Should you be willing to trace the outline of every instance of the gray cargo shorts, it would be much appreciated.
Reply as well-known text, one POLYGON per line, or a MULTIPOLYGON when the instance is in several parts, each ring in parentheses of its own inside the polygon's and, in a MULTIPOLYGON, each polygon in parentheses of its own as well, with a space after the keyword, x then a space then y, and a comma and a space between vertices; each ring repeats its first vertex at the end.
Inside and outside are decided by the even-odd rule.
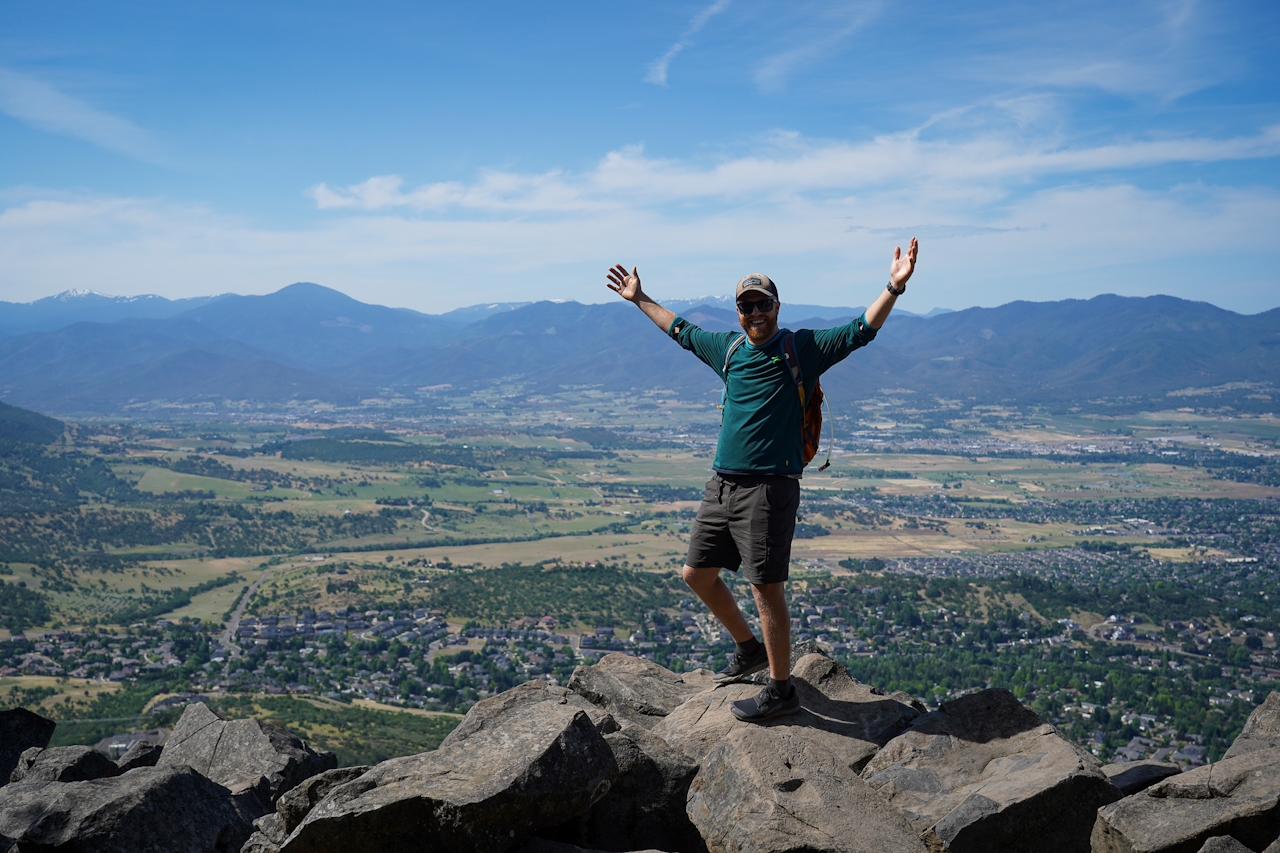
POLYGON ((753 584, 777 583, 788 579, 791 548, 799 502, 800 484, 798 479, 779 475, 740 475, 715 473, 706 485, 704 496, 691 530, 690 544, 686 564, 694 568, 724 568, 736 571, 742 566, 744 578, 753 584))

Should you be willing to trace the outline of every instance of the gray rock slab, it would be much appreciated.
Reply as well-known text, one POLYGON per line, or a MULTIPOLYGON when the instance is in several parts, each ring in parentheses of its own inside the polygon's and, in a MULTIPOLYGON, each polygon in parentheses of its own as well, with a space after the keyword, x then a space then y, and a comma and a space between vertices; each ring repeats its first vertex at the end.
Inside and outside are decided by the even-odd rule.
POLYGON ((1087 853, 1096 809, 1121 797, 1102 771, 1096 759, 1071 742, 1005 690, 986 690, 957 699, 914 720, 908 730, 885 745, 863 770, 861 775, 890 803, 902 811, 933 848, 964 853, 1019 853, 1028 849, 1087 853))
POLYGON ((1092 835, 1093 853, 1195 853, 1210 837, 1230 835, 1256 851, 1280 836, 1280 747, 1250 752, 1168 778, 1146 790, 1099 809, 1092 835))
POLYGON ((630 850, 652 848, 675 851, 701 851, 705 849, 699 833, 686 814, 685 807, 688 789, 698 770, 697 763, 650 731, 638 726, 630 726, 605 736, 618 767, 617 779, 607 794, 594 804, 586 815, 559 828, 548 836, 557 840, 605 850, 630 850))
POLYGON ((117 759, 116 764, 121 773, 139 767, 155 766, 162 752, 163 747, 146 740, 139 740, 130 746, 128 750, 117 759))
POLYGON ((314 774, 336 767, 336 757, 328 751, 311 749, 300 739, 281 728, 252 719, 229 719, 217 714, 202 703, 193 703, 187 707, 166 743, 157 763, 161 767, 186 765, 235 793, 252 791, 268 809, 274 805, 279 796, 314 774))
POLYGON ((610 653, 593 665, 576 667, 567 688, 608 712, 620 723, 651 727, 692 696, 714 686, 710 671, 700 670, 687 674, 678 674, 650 661, 619 653, 610 653))
POLYGON ((119 776, 80 782, 18 783, 0 788, 0 835, 14 840, 18 851, 63 851, 78 853, 237 853, 251 834, 252 820, 259 815, 254 797, 239 797, 187 767, 137 768, 119 776))
POLYGON ((282 843, 285 837, 299 825, 314 806, 335 788, 359 777, 369 770, 369 766, 361 765, 328 770, 307 779, 281 796, 277 802, 277 814, 280 818, 281 834, 276 843, 282 843))
POLYGON ((1277 840, 1273 842, 1264 849, 1261 853, 1280 853, 1280 837, 1277 840))
POLYGON ((1103 765, 1101 769, 1123 795, 1128 796, 1139 792, 1169 777, 1182 773, 1180 766, 1171 763, 1146 760, 1103 765))
POLYGON ((540 702, 521 708, 521 713, 504 715, 502 726, 490 726, 446 748, 383 762, 354 780, 338 786, 316 805, 281 847, 283 853, 405 853, 503 853, 518 846, 535 833, 561 825, 581 815, 608 792, 618 769, 608 744, 585 712, 552 702, 540 702))
POLYGON ((810 853, 926 853, 927 848, 914 827, 859 777, 847 759, 831 747, 831 733, 812 728, 759 726, 734 730, 707 755, 688 793, 687 810, 711 853, 783 853, 787 851, 810 853))
POLYGON ((1253 853, 1255 852, 1230 836, 1216 836, 1206 841, 1198 853, 1253 853))
POLYGON ((566 688, 540 681, 523 683, 494 696, 482 700, 473 705, 460 723, 441 742, 440 749, 452 746, 479 733, 502 728, 513 717, 517 717, 530 707, 544 703, 549 703, 584 711, 603 733, 620 728, 611 714, 572 691, 566 688))
POLYGON ((11 783, 37 784, 51 782, 75 782, 116 776, 120 772, 113 761, 89 746, 66 746, 43 749, 32 748, 23 753, 10 779, 11 783))
POLYGON ((1252 751, 1280 746, 1280 692, 1271 691, 1262 705, 1254 709, 1247 721, 1241 733, 1235 740, 1225 754, 1223 758, 1230 758, 1252 751))
POLYGON ((23 708, 16 708, 0 712, 0 784, 7 782, 17 765, 20 755, 25 751, 33 747, 46 748, 57 726, 54 721, 23 708))
MULTIPOLYGON (((821 730, 832 735, 831 744, 851 767, 861 768, 883 744, 902 732, 920 714, 914 708, 881 694, 851 678, 845 668, 825 655, 808 654, 798 660, 793 670, 794 684, 801 697, 802 713, 766 723, 772 727, 798 727, 821 730)), ((675 709, 651 730, 698 762, 735 729, 758 725, 739 721, 730 713, 729 702, 755 695, 761 688, 751 683, 719 687, 696 695, 675 709)))

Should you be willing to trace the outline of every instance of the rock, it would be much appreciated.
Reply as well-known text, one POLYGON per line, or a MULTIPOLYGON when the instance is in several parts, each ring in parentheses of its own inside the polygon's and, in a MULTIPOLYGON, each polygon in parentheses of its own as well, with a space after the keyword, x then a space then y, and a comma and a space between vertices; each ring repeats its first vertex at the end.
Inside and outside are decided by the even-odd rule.
POLYGON ((1197 851, 1210 837, 1230 835, 1254 851, 1263 848, 1280 834, 1280 747, 1249 752, 1173 776, 1144 791, 1099 809, 1092 837, 1094 853, 1176 853, 1197 851))
POLYGON ((110 759, 88 746, 67 746, 42 749, 33 747, 22 754, 10 779, 10 783, 40 784, 50 782, 76 782, 117 776, 120 771, 110 759))
POLYGON ((281 847, 282 853, 402 853, 408 849, 420 853, 501 853, 519 846, 533 834, 563 824, 584 813, 609 790, 618 770, 609 746, 585 711, 553 702, 539 702, 502 715, 501 726, 491 724, 452 745, 429 752, 383 762, 356 779, 336 787, 314 807, 281 847))
POLYGON ((90 851, 104 853, 237 853, 250 835, 258 804, 252 797, 239 797, 187 767, 141 767, 118 776, 77 782, 21 783, 0 787, 0 835, 15 841, 17 851, 90 851))
POLYGON ((314 806, 337 786, 356 779, 369 770, 369 766, 363 765, 328 770, 307 779, 280 797, 277 803, 277 813, 281 821, 282 833, 277 843, 282 843, 285 837, 299 825, 314 806))
POLYGON ((156 765, 162 752, 163 747, 146 740, 138 740, 116 761, 116 765, 120 772, 126 772, 137 767, 147 767, 156 765))
POLYGON ((638 725, 650 728, 693 695, 715 686, 710 671, 697 669, 694 673, 678 674, 647 660, 619 653, 610 653, 593 665, 576 667, 567 688, 608 712, 621 723, 638 725))
POLYGON ((1280 853, 1280 839, 1277 839, 1265 848, 1261 853, 1280 853))
POLYGON ((261 834, 273 845, 277 847, 285 841, 289 833, 285 826, 285 821, 278 811, 259 818, 254 822, 255 834, 261 834))
POLYGON ((441 742, 440 749, 452 746, 478 733, 502 728, 511 718, 521 716, 529 707, 543 703, 550 703, 584 711, 603 734, 618 730, 619 726, 610 714, 576 693, 565 688, 539 681, 520 684, 495 696, 486 698, 474 704, 460 723, 441 742))
MULTIPOLYGON (((810 654, 800 658, 793 670, 794 683, 801 696, 803 713, 773 721, 770 726, 795 726, 821 730, 838 737, 831 742, 855 769, 860 769, 884 743, 902 732, 919 713, 913 708, 879 694, 851 678, 844 667, 824 655, 810 654)), ((729 702, 755 695, 761 689, 753 684, 723 686, 698 694, 677 708, 653 728, 654 733, 698 762, 733 730, 757 725, 736 720, 728 708, 729 702)))
POLYGON ((927 849, 910 823, 857 775, 846 755, 832 748, 830 733, 801 726, 762 726, 735 729, 706 758, 688 793, 687 814, 700 831, 710 853, 781 853, 785 851, 871 853, 926 853, 927 849))
POLYGON ((940 850, 1020 853, 1025 850, 1087 851, 1096 809, 1121 797, 1093 758, 1024 706, 1007 690, 990 689, 956 699, 914 720, 908 731, 889 742, 862 771, 862 776, 890 803, 901 810, 932 847, 940 850))
POLYGON ((1241 732, 1224 755, 1224 759, 1234 757, 1252 751, 1280 746, 1280 692, 1272 691, 1263 704, 1254 709, 1241 732))
POLYGON ((0 712, 0 785, 9 779, 18 763, 18 759, 23 752, 33 747, 43 748, 47 746, 56 727, 55 722, 23 708, 16 708, 0 712))
POLYGON ((212 711, 203 702, 188 705, 161 753, 156 766, 167 767, 186 765, 235 793, 252 790, 266 808, 270 808, 281 794, 313 775, 336 766, 336 758, 331 752, 313 750, 297 737, 278 727, 252 719, 230 720, 212 711))
POLYGON ((1169 777, 1182 772, 1179 766, 1171 763, 1145 760, 1132 762, 1103 765, 1101 769, 1123 795, 1128 796, 1139 792, 1169 777))
POLYGON ((1204 845, 1199 849, 1199 853, 1254 853, 1249 848, 1230 836, 1216 836, 1206 841, 1204 845))
POLYGON ((651 847, 674 851, 703 851, 705 847, 697 830, 687 816, 685 808, 688 789, 699 767, 683 753, 643 727, 632 726, 605 736, 618 767, 617 779, 606 795, 593 805, 586 815, 547 834, 550 838, 605 850, 632 850, 639 847, 651 847))
POLYGON ((238 853, 276 853, 280 850, 279 845, 273 842, 261 832, 254 832, 242 847, 238 853))

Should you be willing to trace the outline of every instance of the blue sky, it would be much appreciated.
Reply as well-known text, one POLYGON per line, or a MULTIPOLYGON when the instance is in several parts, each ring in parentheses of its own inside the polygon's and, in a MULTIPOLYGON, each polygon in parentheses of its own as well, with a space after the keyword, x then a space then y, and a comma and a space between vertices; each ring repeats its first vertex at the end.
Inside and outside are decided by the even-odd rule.
POLYGON ((724 293, 746 272, 764 271, 779 281, 784 301, 864 305, 883 284, 893 246, 918 235, 922 260, 902 306, 911 310, 1123 294, 1166 293, 1250 313, 1280 306, 1280 4, 1272 2, 767 2, 760 0, 625 3, 91 3, 9 0, 0 14, 0 301, 28 301, 71 288, 177 297, 223 292, 265 293, 297 280, 316 281, 367 301, 437 312, 479 302, 547 298, 607 301, 603 270, 615 261, 638 265, 647 289, 660 299, 724 293))

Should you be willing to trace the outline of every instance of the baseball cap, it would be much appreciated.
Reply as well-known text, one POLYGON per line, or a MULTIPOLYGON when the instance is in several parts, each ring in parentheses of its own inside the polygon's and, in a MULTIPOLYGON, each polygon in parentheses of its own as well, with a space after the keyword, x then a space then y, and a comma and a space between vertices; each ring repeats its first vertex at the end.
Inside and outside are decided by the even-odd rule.
POLYGON ((777 289, 773 281, 766 275, 759 273, 753 273, 743 278, 737 283, 735 300, 739 298, 746 292, 753 291, 767 294, 777 299, 778 297, 777 289))

